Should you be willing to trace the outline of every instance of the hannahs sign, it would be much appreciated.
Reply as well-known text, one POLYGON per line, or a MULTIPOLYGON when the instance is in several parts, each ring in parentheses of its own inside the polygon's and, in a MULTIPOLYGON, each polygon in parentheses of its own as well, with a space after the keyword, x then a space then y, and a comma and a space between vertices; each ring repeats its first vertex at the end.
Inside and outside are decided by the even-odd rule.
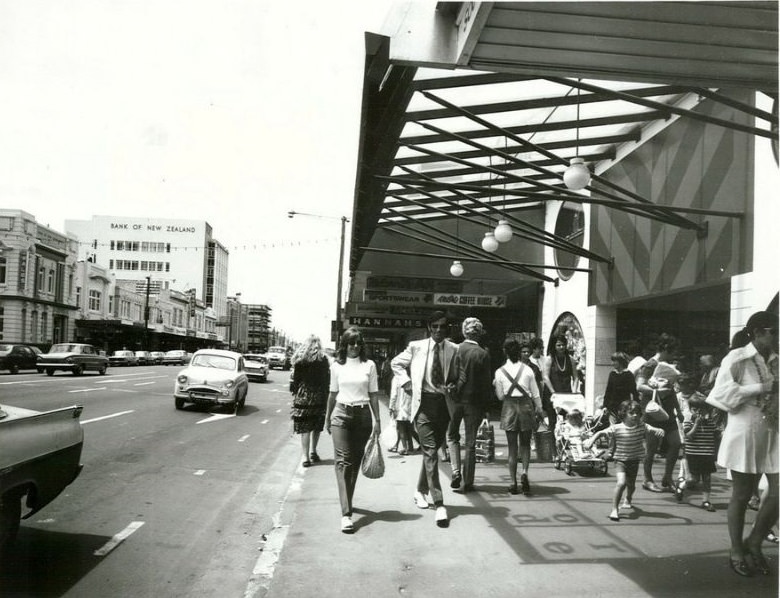
POLYGON ((368 328, 420 328, 425 327, 425 323, 423 319, 419 318, 408 318, 376 317, 360 317, 354 316, 349 318, 349 325, 368 328))

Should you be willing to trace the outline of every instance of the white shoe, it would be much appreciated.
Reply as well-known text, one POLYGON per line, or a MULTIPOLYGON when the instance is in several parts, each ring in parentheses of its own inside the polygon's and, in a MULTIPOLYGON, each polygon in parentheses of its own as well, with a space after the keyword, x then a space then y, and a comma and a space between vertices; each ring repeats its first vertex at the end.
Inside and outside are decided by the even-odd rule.
POLYGON ((624 500, 620 503, 619 508, 620 509, 629 510, 633 510, 634 508, 632 504, 624 500))
POLYGON ((429 509, 430 505, 425 495, 418 491, 419 492, 415 492, 413 499, 417 507, 421 509, 429 509))
POLYGON ((448 516, 446 508, 443 505, 436 507, 435 516, 436 525, 440 527, 448 527, 449 523, 448 516))
POLYGON ((351 517, 347 516, 343 516, 341 522, 341 530, 343 533, 350 534, 354 532, 354 525, 351 519, 351 517))

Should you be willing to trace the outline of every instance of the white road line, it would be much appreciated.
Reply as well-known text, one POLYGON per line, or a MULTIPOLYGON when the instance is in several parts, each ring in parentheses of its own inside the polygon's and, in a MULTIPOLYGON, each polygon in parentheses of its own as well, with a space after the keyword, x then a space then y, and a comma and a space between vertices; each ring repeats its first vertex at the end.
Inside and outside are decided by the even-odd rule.
POLYGON ((238 442, 243 442, 251 436, 249 435, 248 434, 243 436, 238 439, 238 442))
POLYGON ((140 386, 156 384, 156 382, 141 382, 143 383, 137 383, 133 385, 135 386, 140 386))
POLYGON ((94 552, 94 556, 104 556, 110 552, 115 548, 123 541, 138 529, 146 523, 142 521, 134 521, 123 530, 114 536, 103 546, 94 552))
POLYGON ((235 413, 231 414, 213 414, 209 417, 205 419, 197 421, 196 424, 207 423, 220 420, 229 418, 236 417, 235 413))
POLYGON ((265 424, 269 422, 269 420, 267 419, 264 420, 263 421, 262 419, 261 424, 265 424))
POLYGON ((128 382, 128 380, 126 379, 109 379, 101 382, 107 384, 116 383, 121 383, 128 382))
POLYGON ((81 420, 81 425, 85 424, 100 421, 107 419, 129 414, 134 412, 134 410, 127 411, 119 412, 112 414, 108 415, 90 419, 86 420, 81 420))
POLYGON ((204 475, 206 471, 207 470, 196 470, 193 475, 200 476, 204 475))
POLYGON ((106 387, 100 387, 96 388, 71 390, 67 392, 71 394, 74 393, 80 393, 93 392, 101 390, 105 390, 108 388, 106 387))

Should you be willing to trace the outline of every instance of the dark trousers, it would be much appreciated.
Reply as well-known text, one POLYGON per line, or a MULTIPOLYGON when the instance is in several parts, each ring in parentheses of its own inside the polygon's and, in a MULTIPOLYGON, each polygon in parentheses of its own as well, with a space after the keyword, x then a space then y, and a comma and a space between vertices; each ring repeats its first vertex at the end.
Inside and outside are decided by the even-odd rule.
POLYGON ((334 448, 335 470, 341 508, 343 516, 352 516, 352 500, 366 444, 373 430, 371 411, 368 405, 360 407, 351 407, 337 402, 331 415, 331 431, 334 448))
POLYGON ((445 442, 447 427, 450 419, 446 401, 443 395, 432 393, 422 393, 420 409, 415 418, 415 423, 422 452, 422 461, 420 473, 418 479, 417 490, 424 494, 430 492, 433 503, 438 506, 443 504, 443 496, 439 479, 438 460, 438 450, 445 442))
POLYGON ((475 472, 476 454, 476 437, 479 426, 484 416, 484 409, 469 403, 454 403, 450 411, 450 420, 447 430, 447 439, 453 476, 457 474, 462 475, 464 487, 473 485, 475 472), (461 422, 464 423, 464 437, 465 452, 461 471, 460 439, 460 430, 461 422))

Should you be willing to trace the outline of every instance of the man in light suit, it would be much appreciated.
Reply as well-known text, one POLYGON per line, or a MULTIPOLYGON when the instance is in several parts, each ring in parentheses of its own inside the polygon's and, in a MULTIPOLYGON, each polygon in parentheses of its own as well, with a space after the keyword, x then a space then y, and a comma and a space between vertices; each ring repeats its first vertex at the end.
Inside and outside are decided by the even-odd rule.
POLYGON ((456 361, 457 345, 446 339, 449 328, 447 314, 438 310, 429 317, 427 326, 430 338, 410 342, 404 351, 392 359, 391 366, 393 371, 399 378, 399 384, 412 395, 412 419, 415 423, 422 451, 422 463, 414 499, 418 508, 430 508, 426 495, 429 494, 435 510, 435 522, 441 527, 448 527, 448 515, 443 503, 443 496, 439 479, 438 452, 445 440, 449 416, 447 397, 456 387, 458 369, 456 361))
POLYGON ((451 487, 457 490, 463 481, 463 493, 473 490, 476 458, 476 437, 479 426, 485 414, 488 400, 493 393, 491 363, 488 351, 478 344, 484 333, 483 325, 478 318, 469 317, 462 322, 462 332, 465 339, 458 347, 457 360, 459 371, 457 386, 450 400, 450 420, 447 435, 452 471, 451 487), (461 471, 460 423, 464 422, 465 438, 465 454, 461 471))

